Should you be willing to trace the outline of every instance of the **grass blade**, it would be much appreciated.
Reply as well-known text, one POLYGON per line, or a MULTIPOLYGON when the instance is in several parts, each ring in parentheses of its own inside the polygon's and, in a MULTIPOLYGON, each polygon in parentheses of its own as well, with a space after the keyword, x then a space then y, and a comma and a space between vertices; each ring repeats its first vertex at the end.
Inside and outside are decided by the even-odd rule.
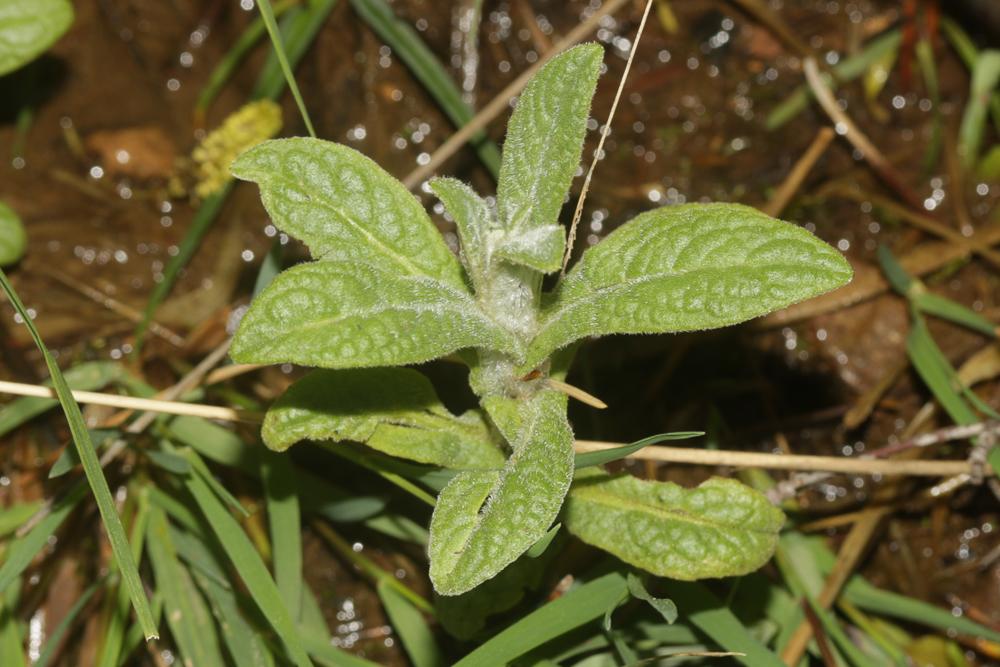
POLYGON ((666 441, 672 441, 700 437, 706 434, 697 430, 687 432, 679 432, 654 435, 631 443, 610 449, 576 454, 574 464, 576 469, 606 464, 626 457, 635 452, 647 446, 666 441))
POLYGON ((666 588, 671 597, 677 605, 681 618, 698 628, 716 642, 725 650, 745 654, 735 659, 743 664, 754 667, 783 667, 782 661, 755 639, 735 615, 702 584, 695 582, 669 581, 666 588))
POLYGON ((287 56, 280 31, 277 25, 273 9, 269 0, 256 0, 263 21, 271 41, 283 74, 289 87, 309 134, 313 139, 317 136, 307 109, 294 77, 291 65, 287 56))
POLYGON ((376 589, 392 626, 397 632, 414 667, 438 667, 446 664, 427 623, 422 613, 407 599, 394 588, 380 581, 376 589))
MULTIPOLYGON (((351 5, 362 18, 397 54, 447 114, 456 127, 460 128, 472 119, 474 112, 462 99, 462 94, 448 73, 413 28, 396 17, 391 7, 383 0, 352 0, 351 5)), ((483 132, 477 132, 470 140, 481 160, 494 177, 499 174, 500 150, 483 132)))
POLYGON ((295 472, 287 456, 263 449, 261 469, 265 493, 272 548, 272 558, 276 585, 287 608, 296 620, 302 605, 303 567, 301 521, 295 472))
POLYGON ((0 539, 1 539, 14 532, 30 518, 38 510, 41 505, 41 501, 33 501, 16 504, 6 508, 0 509, 0 539))
POLYGON ((123 526, 115 508, 113 499, 99 462, 79 407, 56 362, 46 347, 26 310, 4 272, 0 269, 0 285, 24 321, 36 345, 42 354, 52 378, 52 382, 67 419, 73 439, 104 523, 114 555, 137 616, 147 640, 158 637, 136 564, 131 553, 123 526))
POLYGON ((616 571, 583 584, 525 616, 489 640, 457 663, 454 667, 494 667, 498 665, 508 664, 516 658, 560 635, 601 617, 627 593, 626 578, 616 571))
MULTIPOLYGON (((51 631, 38 657, 34 662, 34 667, 46 667, 54 657, 64 637, 82 611, 95 593, 106 584, 106 579, 101 579, 86 589, 66 613, 56 628, 51 631)), ((10 664, 0 654, 0 663, 5 665, 10 664)), ((126 606, 129 601, 126 599, 126 606)))
MULTIPOLYGON (((281 22, 280 29, 290 67, 293 71, 312 43, 329 14, 336 4, 338 0, 309 0, 306 7, 289 10, 281 22)), ((261 71, 252 95, 256 99, 267 97, 275 100, 283 92, 287 80, 275 53, 271 51, 261 71)))
POLYGON ((28 663, 26 659, 18 624, 11 608, 12 604, 8 603, 4 596, 0 596, 0 662, 6 667, 26 667, 28 663))
POLYGON ((185 483, 208 522, 212 527, 224 550, 242 579, 255 603, 283 641, 295 663, 301 667, 309 667, 311 663, 302 644, 298 631, 275 583, 247 535, 203 479, 198 475, 190 475, 185 479, 185 483))
POLYGON ((53 505, 51 512, 44 518, 27 534, 11 543, 6 551, 3 564, 0 568, 0 593, 6 592, 8 587, 20 576, 47 543, 49 539, 80 501, 86 492, 86 486, 81 482, 75 485, 53 505))
MULTIPOLYGON (((213 70, 198 97, 195 107, 196 116, 203 117, 206 111, 240 64, 265 33, 266 29, 263 18, 259 17, 248 26, 213 70)), ((298 0, 281 0, 273 6, 274 13, 276 17, 295 5, 298 0)))
POLYGON ((979 54, 972 69, 972 78, 968 103, 965 108, 959 131, 958 153, 964 167, 971 168, 977 159, 986 124, 989 104, 1000 80, 1000 50, 984 50, 979 54))
POLYGON ((202 597, 195 587, 188 570, 181 565, 170 532, 166 514, 162 509, 154 505, 150 510, 148 529, 149 554, 156 580, 158 590, 164 598, 167 622, 185 664, 225 667, 224 661, 212 618, 202 597))
POLYGON ((236 594, 232 588, 199 572, 192 571, 191 574, 206 597, 219 626, 223 639, 236 666, 243 667, 270 667, 274 665, 274 659, 261 639, 260 634, 244 617, 240 611, 236 594))

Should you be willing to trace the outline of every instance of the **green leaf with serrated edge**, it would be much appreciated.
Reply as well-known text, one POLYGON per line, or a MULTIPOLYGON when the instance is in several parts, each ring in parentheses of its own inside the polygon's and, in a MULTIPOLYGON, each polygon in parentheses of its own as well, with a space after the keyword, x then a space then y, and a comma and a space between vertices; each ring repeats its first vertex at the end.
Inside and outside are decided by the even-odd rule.
POLYGON ((565 230, 560 224, 546 225, 507 235, 498 245, 497 253, 498 257, 514 264, 519 264, 544 273, 555 271, 560 267, 565 247, 565 230))
POLYGON ((7 74, 32 60, 45 51, 66 32, 73 20, 74 14, 72 5, 66 0, 6 0, 0 3, 0 75, 7 74))
MULTIPOLYGON (((507 127, 497 193, 499 220, 511 240, 516 240, 520 234, 542 227, 555 225, 573 177, 579 165, 590 107, 600 69, 603 50, 598 44, 584 44, 568 50, 552 59, 530 81, 521 95, 507 127)), ((545 271, 553 271, 559 268, 564 241, 561 229, 559 253, 549 252, 546 256, 545 271)))
POLYGON ((429 187, 442 203, 450 216, 454 219, 460 241, 460 256, 464 266, 474 285, 479 289, 486 283, 490 263, 488 235, 497 227, 494 211, 488 203, 466 184, 454 178, 434 178, 428 183, 429 187))
POLYGON ((691 204, 658 208, 635 218, 586 251, 545 307, 539 331, 528 352, 527 367, 532 367, 558 348, 583 337, 621 333, 664 333, 716 328, 735 324, 823 293, 847 283, 853 274, 849 264, 838 252, 802 228, 769 217, 750 207, 733 204, 691 204))
POLYGON ((258 183, 264 205, 276 226, 306 243, 314 258, 371 264, 397 275, 427 278, 464 291, 461 267, 420 203, 403 185, 371 160, 353 149, 327 141, 304 138, 290 138, 263 142, 245 152, 234 161, 230 171, 238 178, 258 183))
POLYGON ((505 455, 492 439, 488 428, 477 411, 470 411, 459 417, 450 413, 437 396, 429 380, 420 371, 404 368, 378 368, 312 372, 293 384, 268 410, 262 429, 262 436, 268 447, 280 451, 301 440, 358 441, 389 455, 454 469, 500 468, 505 460, 505 455))
MULTIPOLYGON (((18 215, 8 206, 0 202, 0 266, 5 266, 17 262, 24 254, 27 243, 27 237, 22 223, 18 215)), ((0 9, 0 14, 4 10, 0 9)))
POLYGON ((368 367, 420 363, 468 347, 482 347, 516 354, 517 344, 511 335, 485 315, 468 292, 436 280, 398 272, 389 272, 368 264, 343 261, 322 261, 299 265, 282 273, 255 299, 243 319, 233 342, 231 358, 244 363, 290 363, 327 368, 368 367))
POLYGON ((784 517, 762 494, 734 480, 713 478, 690 490, 672 483, 643 481, 625 474, 612 476, 597 470, 587 469, 578 473, 566 503, 564 522, 569 531, 585 542, 609 552, 628 563, 657 575, 683 580, 742 575, 760 568, 772 555, 784 517))
POLYGON ((572 477, 573 463, 573 435, 566 418, 566 395, 544 389, 530 397, 519 400, 520 417, 516 435, 508 438, 514 451, 501 471, 466 471, 458 474, 440 493, 431 521, 430 558, 430 576, 436 591, 443 595, 457 595, 465 592, 494 576, 522 554, 544 535, 557 516, 572 477))

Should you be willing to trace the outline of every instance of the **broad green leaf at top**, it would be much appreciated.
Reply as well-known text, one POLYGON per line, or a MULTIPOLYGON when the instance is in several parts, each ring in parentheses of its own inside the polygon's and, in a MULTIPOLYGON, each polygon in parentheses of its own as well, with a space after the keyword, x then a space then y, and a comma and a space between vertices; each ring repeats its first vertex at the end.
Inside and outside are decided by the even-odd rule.
POLYGON ((5 266, 17 262, 24 254, 27 243, 27 237, 22 223, 18 215, 8 206, 0 201, 0 266, 5 266))
POLYGON ((73 8, 68 0, 1 0, 0 5, 0 75, 7 74, 34 59, 46 50, 65 33, 73 21, 74 13, 73 8))
POLYGON ((437 396, 429 380, 418 371, 406 368, 378 368, 312 372, 294 384, 268 410, 262 429, 262 437, 269 447, 281 451, 297 441, 306 439, 361 442, 386 454, 453 469, 501 468, 505 460, 504 452, 493 442, 487 426, 477 412, 471 411, 460 417, 451 414, 437 396))
POLYGON ((849 281, 853 273, 847 261, 834 249, 804 229, 770 217, 750 207, 734 204, 692 204, 662 207, 638 216, 586 251, 544 309, 539 332, 528 352, 527 365, 531 366, 545 359, 555 350, 583 337, 622 333, 663 333, 717 328, 736 324, 840 287, 849 281))
POLYGON ((324 368, 342 368, 402 365, 427 361, 463 348, 480 347, 517 354, 517 344, 510 334, 485 315, 464 287, 457 287, 442 281, 349 260, 328 260, 299 265, 280 274, 254 301, 241 322, 230 353, 234 360, 246 363, 291 363, 324 368))
POLYGON ((511 418, 501 429, 514 449, 503 470, 496 471, 464 471, 455 476, 439 495, 432 519, 429 549, 431 579, 437 592, 443 595, 459 595, 490 579, 515 560, 544 535, 557 516, 573 475, 573 435, 566 418, 566 396, 551 390, 542 390, 529 398, 513 401, 521 415, 516 425, 511 418))
POLYGON ((607 551, 628 563, 660 576, 683 580, 743 575, 757 569, 771 558, 785 516, 757 491, 734 480, 713 478, 693 489, 686 489, 673 483, 644 481, 626 474, 612 475, 593 469, 579 471, 566 504, 565 523, 569 531, 584 541, 607 551))
POLYGON ((264 142, 245 152, 234 161, 231 170, 236 177, 258 183, 263 203, 275 225, 308 246, 314 258, 366 263, 400 275, 429 278, 456 288, 464 288, 461 268, 421 204, 401 183, 364 155, 346 146, 316 139, 288 138, 264 142))
MULTIPOLYGON (((525 88, 509 121, 498 183, 497 202, 500 223, 512 242, 517 242, 521 235, 543 227, 555 226, 573 177, 579 166, 591 101, 600 69, 603 50, 599 44, 584 44, 565 51, 541 68, 525 88)), ((558 244, 552 243, 555 234, 547 234, 546 252, 533 267, 548 272, 559 268, 565 241, 561 228, 558 232, 558 244)), ((519 253, 513 253, 509 259, 520 263, 519 253)))

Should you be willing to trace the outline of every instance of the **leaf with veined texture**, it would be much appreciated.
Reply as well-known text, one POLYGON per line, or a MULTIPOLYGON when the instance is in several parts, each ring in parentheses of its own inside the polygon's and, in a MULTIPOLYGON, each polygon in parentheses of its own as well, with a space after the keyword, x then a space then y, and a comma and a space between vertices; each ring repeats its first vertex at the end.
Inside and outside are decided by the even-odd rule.
POLYGON ((450 413, 437 396, 429 380, 418 371, 405 368, 380 368, 314 371, 293 384, 268 410, 262 429, 262 437, 270 448, 281 451, 298 441, 306 439, 361 442, 384 453, 420 462, 455 469, 498 468, 504 464, 505 454, 492 440, 488 427, 475 410, 458 417, 450 413))
POLYGON ((566 418, 566 395, 544 389, 531 397, 519 400, 520 418, 515 437, 509 438, 514 452, 500 471, 464 471, 455 476, 440 493, 431 521, 429 550, 431 579, 437 592, 443 595, 459 595, 491 578, 516 559, 544 535, 558 514, 573 474, 573 435, 566 418))
MULTIPOLYGON (((585 44, 570 49, 554 58, 537 73, 525 88, 509 121, 497 189, 497 203, 500 223, 510 241, 515 242, 521 235, 547 226, 545 251, 531 267, 548 272, 558 269, 565 242, 563 229, 553 230, 573 177, 579 165, 591 101, 600 69, 603 50, 599 44, 585 44)), ((522 254, 511 250, 507 258, 520 264, 522 254)))
POLYGON ((540 329, 529 350, 527 365, 537 364, 554 351, 581 337, 622 333, 663 333, 716 328, 735 324, 837 288, 849 281, 853 273, 847 261, 835 250, 804 229, 769 217, 747 206, 732 204, 690 204, 664 207, 640 215, 586 251, 544 309, 540 329))
POLYGON ((456 223, 461 249, 461 257, 467 272, 477 289, 481 289, 486 283, 490 259, 489 255, 488 236, 496 227, 495 215, 489 204, 468 185, 454 178, 434 178, 429 183, 430 190, 437 196, 456 223))
POLYGON ((593 469, 578 471, 567 501, 564 516, 567 529, 582 540, 609 552, 624 561, 659 576, 685 580, 744 575, 761 567, 773 554, 784 517, 761 493, 734 480, 713 478, 690 490, 672 483, 643 481, 626 474, 612 475, 593 469))
POLYGON ((234 162, 231 169, 235 177, 259 183, 264 205, 276 226, 304 242, 315 258, 367 263, 400 275, 430 278, 458 289, 464 289, 461 268, 419 201, 398 181, 367 157, 348 147, 326 141, 306 138, 289 138, 263 142, 243 153, 234 162))
POLYGON ((365 263, 329 260, 296 266, 280 274, 254 301, 241 322, 232 347, 231 358, 244 363, 291 363, 326 368, 347 368, 420 363, 470 346, 517 353, 517 344, 511 335, 485 315, 464 287, 454 287, 439 280, 398 272, 390 272, 365 263))
POLYGON ((0 75, 7 74, 32 60, 46 50, 67 31, 73 20, 74 15, 73 6, 66 0, 6 0, 0 3, 0 75))

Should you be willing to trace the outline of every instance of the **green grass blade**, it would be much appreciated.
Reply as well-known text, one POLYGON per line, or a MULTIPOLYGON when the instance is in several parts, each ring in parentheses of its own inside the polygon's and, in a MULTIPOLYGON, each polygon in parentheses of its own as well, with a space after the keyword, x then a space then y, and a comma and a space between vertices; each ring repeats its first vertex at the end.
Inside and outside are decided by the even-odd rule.
MULTIPOLYGON (((329 14, 336 4, 338 0, 308 0, 306 7, 290 9, 280 22, 280 30, 290 68, 294 70, 312 43, 329 14)), ((286 79, 276 55, 272 49, 261 71, 252 95, 254 99, 265 98, 278 99, 286 85, 286 79)))
POLYGON ((698 628, 721 646, 724 650, 746 654, 735 660, 752 667, 783 667, 782 661, 753 637, 737 617, 702 584, 694 582, 669 581, 666 586, 666 590, 677 605, 680 618, 698 628))
POLYGON ((136 329, 134 350, 131 356, 138 358, 144 337, 156 310, 168 295, 182 270, 188 263, 200 246, 202 240, 207 233, 231 191, 233 186, 230 180, 221 190, 203 200, 178 248, 178 252, 168 262, 163 272, 163 278, 155 285, 148 300, 141 319, 136 329))
POLYGON ((296 475, 288 456, 262 449, 261 470, 265 493, 272 548, 272 558, 276 585, 287 608, 297 620, 302 605, 303 577, 303 564, 300 508, 298 500, 296 475))
POLYGON ((974 311, 952 300, 930 293, 924 293, 913 296, 912 302, 922 312, 942 318, 992 338, 997 338, 997 325, 991 322, 974 311))
MULTIPOLYGON (((119 584, 115 589, 116 593, 115 605, 108 626, 105 630, 101 649, 97 663, 98 667, 117 667, 120 661, 127 622, 129 618, 129 602, 128 591, 119 584)), ((136 561, 140 561, 145 543, 149 514, 149 495, 144 489, 138 493, 139 501, 131 529, 130 544, 132 554, 136 561)))
POLYGON ((86 485, 81 482, 73 486, 66 494, 56 501, 48 515, 44 518, 27 534, 11 543, 6 551, 3 564, 0 568, 0 593, 4 593, 11 584, 19 577, 48 542, 50 538, 84 496, 86 491, 86 485))
POLYGON ((24 321, 34 341, 44 358, 61 405, 65 414, 88 481, 98 506, 112 549, 139 620, 147 639, 156 638, 157 633, 134 558, 133 560, 123 526, 115 508, 113 499, 96 454, 80 410, 55 360, 47 349, 30 317, 4 272, 0 269, 0 285, 24 321))
POLYGON ((601 465, 621 459, 647 446, 662 442, 694 438, 704 436, 705 432, 695 431, 667 433, 651 436, 616 448, 576 454, 574 462, 575 468, 579 469, 587 467, 601 465))
MULTIPOLYGON (((951 17, 946 15, 941 17, 940 28, 968 69, 972 70, 979 56, 979 51, 970 37, 951 17)), ((1000 92, 994 92, 990 100, 990 110, 996 131, 1000 133, 1000 92)))
MULTIPOLYGON (((899 29, 893 29, 874 39, 859 53, 843 60, 831 69, 841 83, 851 81, 865 72, 870 65, 880 60, 887 52, 899 48, 902 39, 899 29)), ((780 128, 804 110, 814 97, 808 85, 804 84, 768 114, 765 123, 766 128, 770 131, 780 128)), ((827 85, 831 83, 828 76, 824 75, 827 85)))
POLYGON ((574 588, 561 597, 548 603, 517 621, 456 663, 455 667, 491 667, 508 664, 516 658, 560 635, 602 617, 609 608, 617 603, 627 591, 626 580, 620 573, 613 572, 574 588))
POLYGON ((309 667, 311 663, 302 644, 298 631, 275 583, 247 535, 203 479, 198 475, 191 475, 185 479, 185 485, 195 499, 205 518, 212 527, 224 550, 242 579, 255 603, 283 641, 295 663, 301 667, 309 667))
POLYGON ((0 595, 0 664, 12 667, 27 667, 28 663, 25 654, 21 636, 17 621, 11 608, 12 604, 8 603, 4 596, 0 595))
MULTIPOLYGON (((395 16, 391 7, 383 0, 352 0, 351 5, 362 18, 397 54, 442 108, 456 127, 460 128, 472 119, 474 112, 463 100, 461 92, 448 73, 413 28, 395 16)), ((483 132, 477 132, 470 140, 481 160, 495 178, 499 174, 500 150, 483 132)))
POLYGON ((154 505, 150 508, 148 548, 158 590, 163 595, 168 625, 185 664, 212 667, 225 665, 213 620, 205 602, 196 588, 187 569, 182 566, 171 538, 166 513, 160 508, 154 505))
POLYGON ((943 139, 943 118, 941 110, 941 100, 937 66, 932 44, 930 39, 923 37, 916 43, 915 54, 920 66, 928 96, 932 104, 931 136, 926 149, 923 164, 924 172, 929 174, 933 171, 939 160, 941 152, 943 139))
MULTIPOLYGON (((134 623, 126 633, 122 645, 123 646, 119 665, 123 665, 128 664, 128 658, 135 649, 139 646, 143 639, 142 632, 138 624, 134 623)), ((162 619, 163 601, 162 597, 159 593, 154 592, 151 598, 151 607, 154 619, 158 626, 162 619)))
POLYGON ((240 611, 236 594, 231 587, 201 573, 193 570, 191 574, 206 598, 219 626, 223 640, 235 665, 242 667, 270 667, 275 664, 274 659, 267 647, 261 639, 261 633, 248 622, 240 611))
MULTIPOLYGON (((37 660, 33 662, 34 667, 46 667, 54 657, 64 637, 94 594, 107 583, 105 579, 101 579, 90 586, 81 594, 59 623, 48 636, 38 656, 37 660)), ((0 654, 0 664, 10 664, 0 654)), ((126 598, 126 605, 129 603, 126 598)))
POLYGON ((414 667, 438 667, 446 664, 427 622, 422 613, 407 599, 394 588, 380 581, 377 587, 377 591, 392 626, 398 635, 414 667))
POLYGON ((273 8, 269 0, 256 0, 263 21, 271 41, 280 66, 309 134, 313 139, 317 136, 300 91, 295 80, 291 65, 287 56, 281 34, 276 21, 273 8))
POLYGON ((41 501, 32 501, 13 505, 7 508, 0 509, 0 538, 3 538, 17 530, 23 524, 38 510, 41 505, 41 501))
MULTIPOLYGON (((196 102, 195 109, 196 114, 204 114, 208 108, 250 51, 265 34, 266 28, 262 17, 258 17, 248 26, 212 71, 196 102)), ((275 18, 296 4, 298 0, 280 0, 273 5, 275 18)))
POLYGON ((972 69, 972 78, 968 102, 965 108, 959 131, 958 154, 965 168, 970 169, 977 159, 987 121, 990 101, 1000 81, 1000 50, 991 49, 980 52, 972 69))

